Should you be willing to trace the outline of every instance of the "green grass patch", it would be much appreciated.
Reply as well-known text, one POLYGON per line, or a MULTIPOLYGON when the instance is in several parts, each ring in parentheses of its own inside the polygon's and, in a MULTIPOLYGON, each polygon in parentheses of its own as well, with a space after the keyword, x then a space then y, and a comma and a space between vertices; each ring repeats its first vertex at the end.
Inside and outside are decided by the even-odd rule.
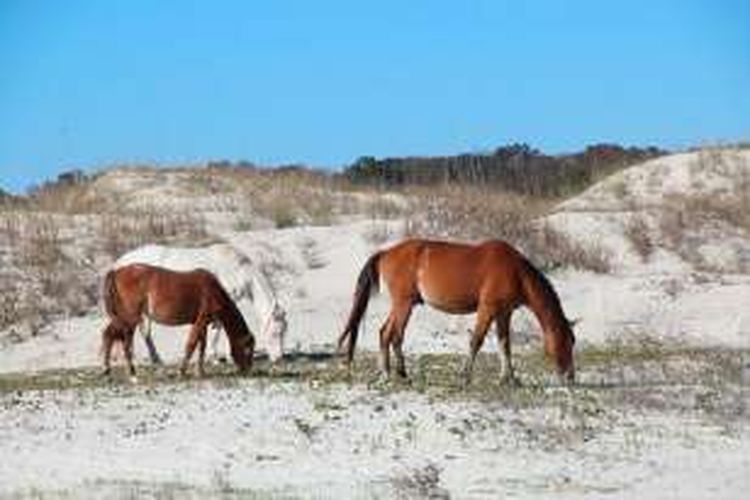
MULTIPOLYGON (((576 354, 578 384, 569 390, 557 382, 553 367, 537 349, 519 347, 514 355, 515 370, 522 383, 522 387, 509 387, 501 382, 499 360, 496 353, 481 353, 477 358, 471 383, 465 388, 458 373, 467 356, 449 353, 415 355, 407 358, 408 380, 402 380, 395 376, 388 382, 382 381, 377 365, 377 353, 358 352, 351 370, 347 369, 342 358, 326 353, 298 353, 289 355, 282 363, 273 365, 266 359, 257 360, 250 373, 240 375, 232 364, 208 364, 205 378, 179 376, 179 365, 139 366, 137 385, 130 381, 123 366, 115 366, 111 378, 102 377, 100 367, 46 370, 34 373, 12 373, 0 375, 0 393, 46 390, 72 390, 139 387, 147 388, 169 385, 205 385, 218 388, 230 388, 253 384, 270 384, 292 380, 322 394, 339 386, 360 386, 384 394, 406 392, 422 394, 433 400, 469 400, 501 403, 518 409, 560 403, 572 395, 593 412, 608 406, 630 406, 694 408, 710 412, 731 411, 745 414, 743 390, 750 378, 750 351, 742 350, 673 347, 647 342, 580 348, 576 354), (716 394, 736 394, 731 398, 717 398, 716 394)), ((330 404, 321 398, 319 406, 330 404)))

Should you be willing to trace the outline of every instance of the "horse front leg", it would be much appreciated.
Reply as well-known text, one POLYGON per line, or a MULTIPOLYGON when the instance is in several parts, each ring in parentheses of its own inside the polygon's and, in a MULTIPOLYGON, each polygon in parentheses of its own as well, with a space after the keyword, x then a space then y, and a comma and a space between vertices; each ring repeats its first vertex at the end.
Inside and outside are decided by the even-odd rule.
POLYGON ((198 348, 199 352, 198 365, 198 373, 200 377, 205 377, 205 370, 204 366, 207 340, 207 328, 204 328, 201 333, 198 340, 198 348))
POLYGON ((475 327, 470 342, 469 356, 464 365, 461 371, 461 383, 464 388, 468 387, 471 381, 475 358, 483 343, 490 325, 493 318, 492 310, 480 306, 477 313, 477 317, 475 327))
MULTIPOLYGON (((206 319, 201 317, 192 326, 186 344, 184 357, 181 365, 180 372, 181 376, 186 376, 189 363, 196 348, 203 337, 203 349, 205 349, 205 334, 207 323, 206 319)), ((199 365, 199 373, 202 372, 202 367, 199 365)))
POLYGON ((209 331, 213 332, 211 339, 212 355, 218 362, 223 364, 227 363, 227 357, 224 352, 220 352, 219 347, 222 332, 221 329, 222 328, 217 322, 213 322, 209 327, 209 331))
POLYGON ((516 378, 512 364, 510 340, 510 322, 511 314, 509 312, 498 315, 496 319, 496 330, 500 355, 501 367, 501 383, 512 386, 521 386, 520 381, 516 378))
POLYGON ((163 364, 158 352, 153 341, 152 332, 152 320, 146 315, 140 324, 139 329, 146 345, 151 363, 155 365, 159 365, 163 364))

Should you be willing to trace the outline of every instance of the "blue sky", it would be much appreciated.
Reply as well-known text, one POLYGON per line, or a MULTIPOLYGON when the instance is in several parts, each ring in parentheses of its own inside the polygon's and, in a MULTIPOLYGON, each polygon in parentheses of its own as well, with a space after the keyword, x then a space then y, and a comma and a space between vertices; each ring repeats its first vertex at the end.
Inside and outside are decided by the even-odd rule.
POLYGON ((454 1, 300 2, 104 0, 26 1, 0 0, 0 187, 17 192, 72 167, 93 170, 122 162, 195 163, 210 159, 244 159, 262 164, 298 162, 337 169, 361 156, 431 155, 488 150, 511 141, 522 141, 551 152, 574 151, 589 143, 605 141, 676 148, 714 141, 750 140, 750 1, 454 1))

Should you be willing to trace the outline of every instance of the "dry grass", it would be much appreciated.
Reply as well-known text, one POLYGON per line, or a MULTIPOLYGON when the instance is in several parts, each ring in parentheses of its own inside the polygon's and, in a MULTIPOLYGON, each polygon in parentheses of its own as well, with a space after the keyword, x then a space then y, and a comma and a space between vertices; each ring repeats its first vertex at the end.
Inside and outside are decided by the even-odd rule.
MULTIPOLYGON (((299 167, 272 169, 225 167, 191 169, 187 175, 197 194, 226 194, 241 200, 250 206, 254 217, 268 220, 276 229, 303 225, 328 225, 334 223, 341 217, 349 215, 370 214, 383 218, 391 218, 402 213, 401 208, 385 195, 372 190, 353 190, 346 182, 325 172, 299 167)), ((243 229, 252 229, 254 224, 250 217, 245 217, 238 220, 236 227, 243 229)))
MULTIPOLYGON (((5 200, 0 208, 0 243, 10 249, 10 263, 28 283, 23 292, 13 291, 5 278, 0 284, 5 296, 15 296, 2 304, 5 325, 40 308, 39 316, 78 313, 96 302, 97 269, 101 269, 127 251, 148 243, 182 244, 211 241, 205 210, 227 215, 227 227, 247 231, 257 227, 332 224, 348 216, 370 216, 374 227, 366 237, 374 246, 392 237, 386 226, 376 226, 376 220, 407 217, 407 233, 422 236, 469 240, 504 239, 515 245, 544 269, 564 266, 609 272, 609 257, 599 248, 577 244, 561 233, 538 221, 560 200, 519 196, 481 187, 451 186, 407 189, 401 192, 356 189, 344 179, 325 172, 299 167, 271 169, 227 165, 221 166, 160 169, 133 167, 48 184, 34 191, 30 196, 5 200), (195 199, 196 210, 157 208, 133 197, 141 188, 173 194, 189 208, 195 199), (89 256, 83 263, 77 253, 89 256), (83 289, 83 293, 72 293, 73 288, 83 289)), ((722 222, 750 232, 750 176, 747 169, 739 169, 747 174, 737 180, 733 191, 725 196, 669 198, 657 221, 649 226, 643 218, 633 217, 625 230, 636 251, 646 260, 658 243, 677 250, 695 261, 700 260, 693 248, 695 235, 722 222)), ((694 168, 722 173, 734 172, 741 156, 710 150, 700 155, 694 168)))
POLYGON ((714 269, 715 265, 708 264, 698 249, 703 242, 725 237, 732 233, 746 237, 750 235, 750 170, 745 163, 745 158, 732 151, 719 151, 712 148, 700 152, 697 160, 692 167, 696 173, 711 172, 732 180, 731 188, 725 191, 693 194, 674 194, 665 198, 658 214, 658 225, 660 240, 665 247, 673 251, 698 268, 710 271, 730 271, 749 272, 746 266, 740 265, 740 269, 714 269))
POLYGON ((4 278, 2 284, 2 295, 0 295, 0 330, 4 329, 10 325, 17 323, 24 317, 23 305, 19 293, 19 287, 12 281, 5 281, 9 278, 4 278))
POLYGON ((643 261, 647 261, 654 251, 656 246, 649 227, 643 215, 636 213, 629 218, 626 224, 624 234, 643 261))
POLYGON ((407 233, 412 235, 477 241, 491 239, 502 239, 518 247, 540 266, 547 269, 563 266, 569 266, 601 272, 607 272, 611 269, 608 257, 601 248, 584 247, 572 241, 562 233, 545 224, 540 224, 537 219, 549 211, 556 201, 527 197, 472 187, 448 187, 434 190, 414 191, 415 203, 413 214, 407 221, 407 233))
POLYGON ((23 324, 23 333, 35 335, 51 316, 58 314, 80 314, 95 304, 95 292, 87 282, 89 277, 94 274, 90 269, 84 269, 66 251, 66 238, 63 217, 42 213, 11 212, 0 214, 3 222, 0 226, 0 241, 7 253, 5 272, 0 280, 0 289, 3 299, 0 309, 0 329, 19 322, 23 324))
POLYGON ((87 214, 96 213, 112 204, 105 199, 96 196, 91 187, 95 177, 81 179, 75 183, 50 183, 38 188, 34 189, 28 199, 24 200, 26 206, 35 211, 63 214, 87 214))
POLYGON ((99 233, 101 237, 104 251, 114 260, 128 251, 145 244, 189 242, 193 244, 209 240, 205 221, 200 214, 166 212, 154 208, 138 211, 103 214, 99 221, 99 233))
MULTIPOLYGON (((112 171, 104 171, 92 176, 66 176, 37 188, 28 197, 4 198, 0 211, 0 261, 5 266, 0 285, 3 300, 0 304, 0 328, 23 323, 32 326, 26 330, 33 334, 54 316, 78 314, 94 307, 98 299, 100 272, 127 251, 146 244, 197 244, 215 241, 209 234, 207 212, 225 217, 229 227, 246 230, 255 229, 264 218, 278 228, 302 224, 331 224, 340 215, 391 211, 379 196, 346 191, 331 175, 303 168, 288 168, 273 170, 250 168, 173 168, 125 167, 112 171), (141 197, 143 192, 164 193, 165 199, 152 199, 153 203, 167 202, 164 206, 151 205, 141 197)), ((319 265, 311 252, 309 259, 310 266, 319 265)))
POLYGON ((20 335, 34 335, 54 317, 85 314, 98 302, 100 272, 124 252, 143 244, 201 240, 207 237, 201 218, 191 215, 167 215, 156 212, 106 213, 101 215, 75 216, 27 210, 0 212, 0 249, 5 253, 3 274, 0 278, 0 331, 14 324, 20 324, 20 335))

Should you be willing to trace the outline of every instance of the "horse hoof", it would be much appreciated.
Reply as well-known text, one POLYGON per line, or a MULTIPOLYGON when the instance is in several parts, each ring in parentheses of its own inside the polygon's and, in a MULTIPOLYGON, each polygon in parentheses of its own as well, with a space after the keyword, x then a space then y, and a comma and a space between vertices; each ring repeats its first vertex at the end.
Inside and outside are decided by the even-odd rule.
POLYGON ((517 377, 513 376, 503 376, 501 379, 501 384, 504 386, 513 388, 517 388, 522 387, 523 384, 520 381, 517 377))
POLYGON ((398 377, 397 379, 399 383, 407 386, 411 386, 412 384, 412 380, 408 376, 405 371, 404 372, 400 372, 398 373, 398 377))
POLYGON ((99 375, 100 378, 108 380, 111 380, 111 370, 109 369, 104 369, 99 375))

